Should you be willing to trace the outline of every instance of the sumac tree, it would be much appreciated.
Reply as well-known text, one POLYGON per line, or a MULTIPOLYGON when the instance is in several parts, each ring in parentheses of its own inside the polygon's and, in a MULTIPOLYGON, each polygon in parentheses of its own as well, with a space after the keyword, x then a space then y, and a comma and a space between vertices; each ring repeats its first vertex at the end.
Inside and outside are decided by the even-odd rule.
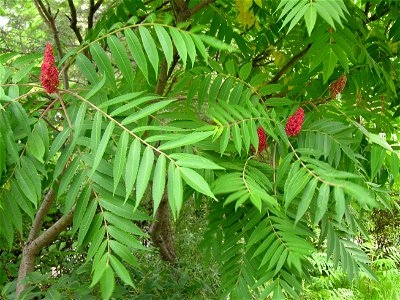
POLYGON ((64 231, 74 240, 76 249, 91 266, 92 287, 100 283, 103 298, 111 298, 116 283, 135 286, 127 265, 138 268, 135 253, 149 250, 141 242, 143 236, 150 235, 164 260, 176 260, 171 223, 179 217, 183 205, 190 197, 207 204, 209 224, 200 249, 220 263, 223 296, 231 299, 300 298, 303 282, 313 268, 308 259, 316 248, 326 244, 327 255, 353 280, 361 271, 373 278, 368 258, 355 238, 359 234, 368 239, 364 224, 372 208, 391 209, 390 189, 399 172, 397 132, 397 118, 400 114, 398 49, 400 33, 399 2, 386 0, 356 1, 295 0, 231 1, 224 0, 114 1, 95 23, 93 15, 103 2, 90 1, 91 23, 86 32, 80 27, 73 9, 74 1, 69 1, 71 26, 77 37, 78 47, 69 47, 57 32, 56 14, 35 0, 50 29, 57 53, 66 53, 58 62, 58 70, 64 86, 42 85, 40 80, 54 73, 53 63, 48 61, 51 49, 47 46, 43 68, 42 54, 1 53, 0 58, 0 173, 0 247, 6 251, 19 242, 22 253, 16 296, 29 294, 26 276, 33 270, 40 252, 64 231), (52 224, 42 225, 51 208, 58 212, 52 224), (142 220, 153 221, 148 232, 139 226, 142 220), (44 76, 41 70, 53 72, 44 76))

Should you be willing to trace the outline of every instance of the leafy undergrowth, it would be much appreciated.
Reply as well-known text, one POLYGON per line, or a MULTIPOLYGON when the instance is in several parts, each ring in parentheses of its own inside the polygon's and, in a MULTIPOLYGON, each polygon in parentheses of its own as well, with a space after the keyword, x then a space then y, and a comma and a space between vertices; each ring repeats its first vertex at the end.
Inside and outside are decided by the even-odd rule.
POLYGON ((389 258, 374 260, 374 271, 379 281, 374 281, 362 275, 358 283, 354 283, 350 282, 346 279, 346 275, 338 271, 331 271, 328 276, 313 277, 313 283, 305 288, 305 299, 310 300, 337 300, 341 299, 362 300, 396 300, 400 299, 400 270, 394 261, 389 258))
POLYGON ((217 299, 221 292, 219 288, 219 272, 216 264, 211 261, 208 265, 204 264, 204 258, 198 247, 203 238, 203 234, 206 229, 207 223, 206 216, 206 207, 200 207, 190 201, 184 207, 182 213, 183 217, 178 219, 174 227, 175 235, 175 243, 177 260, 175 264, 166 263, 161 260, 157 253, 150 253, 139 258, 142 268, 141 272, 138 275, 139 283, 133 299, 181 299, 217 299))

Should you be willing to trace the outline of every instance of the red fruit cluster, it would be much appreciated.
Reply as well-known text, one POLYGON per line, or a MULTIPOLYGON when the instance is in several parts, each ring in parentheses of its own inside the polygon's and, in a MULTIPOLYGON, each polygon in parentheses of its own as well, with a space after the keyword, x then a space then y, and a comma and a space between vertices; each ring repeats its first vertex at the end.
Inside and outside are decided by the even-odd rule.
POLYGON ((304 120, 304 111, 302 108, 298 108, 294 114, 288 118, 285 130, 287 135, 290 136, 294 136, 298 135, 301 130, 304 120))
POLYGON ((332 99, 336 99, 337 95, 342 93, 343 90, 346 84, 347 78, 345 74, 343 74, 338 80, 330 84, 329 88, 330 94, 332 99))
POLYGON ((265 150, 267 146, 265 130, 264 129, 261 125, 257 130, 258 137, 259 141, 258 145, 258 149, 257 153, 260 153, 265 150))
POLYGON ((54 93, 57 92, 59 83, 59 73, 56 65, 54 56, 52 46, 49 42, 48 44, 47 42, 46 47, 44 54, 44 59, 41 68, 41 79, 42 85, 45 89, 48 94, 54 93))

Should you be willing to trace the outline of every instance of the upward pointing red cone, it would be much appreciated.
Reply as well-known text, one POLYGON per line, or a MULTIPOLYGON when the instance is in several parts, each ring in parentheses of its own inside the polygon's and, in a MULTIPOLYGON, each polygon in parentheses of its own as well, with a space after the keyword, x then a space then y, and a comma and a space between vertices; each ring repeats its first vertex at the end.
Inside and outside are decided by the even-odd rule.
POLYGON ((56 65, 54 56, 52 46, 49 42, 48 44, 47 42, 46 47, 44 54, 44 59, 41 68, 41 79, 42 85, 45 89, 48 94, 54 93, 58 91, 59 79, 59 73, 56 65))

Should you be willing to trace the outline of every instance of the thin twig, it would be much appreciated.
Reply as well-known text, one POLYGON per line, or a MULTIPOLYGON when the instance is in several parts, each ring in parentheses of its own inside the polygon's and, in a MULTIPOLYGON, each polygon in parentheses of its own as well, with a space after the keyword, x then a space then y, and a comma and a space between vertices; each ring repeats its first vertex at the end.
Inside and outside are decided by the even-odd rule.
POLYGON ((57 92, 57 97, 60 102, 61 105, 65 114, 69 127, 72 129, 72 124, 70 119, 65 105, 64 102, 59 94, 57 92))
POLYGON ((47 118, 43 117, 42 118, 53 130, 57 132, 62 132, 52 124, 51 123, 47 118))
POLYGON ((267 83, 269 84, 273 84, 277 83, 280 78, 290 69, 293 65, 307 53, 311 46, 311 44, 310 44, 300 52, 294 56, 292 58, 274 77, 267 83))
POLYGON ((54 99, 46 108, 41 114, 40 113, 39 119, 43 117, 53 106, 54 104, 58 99, 54 99))

